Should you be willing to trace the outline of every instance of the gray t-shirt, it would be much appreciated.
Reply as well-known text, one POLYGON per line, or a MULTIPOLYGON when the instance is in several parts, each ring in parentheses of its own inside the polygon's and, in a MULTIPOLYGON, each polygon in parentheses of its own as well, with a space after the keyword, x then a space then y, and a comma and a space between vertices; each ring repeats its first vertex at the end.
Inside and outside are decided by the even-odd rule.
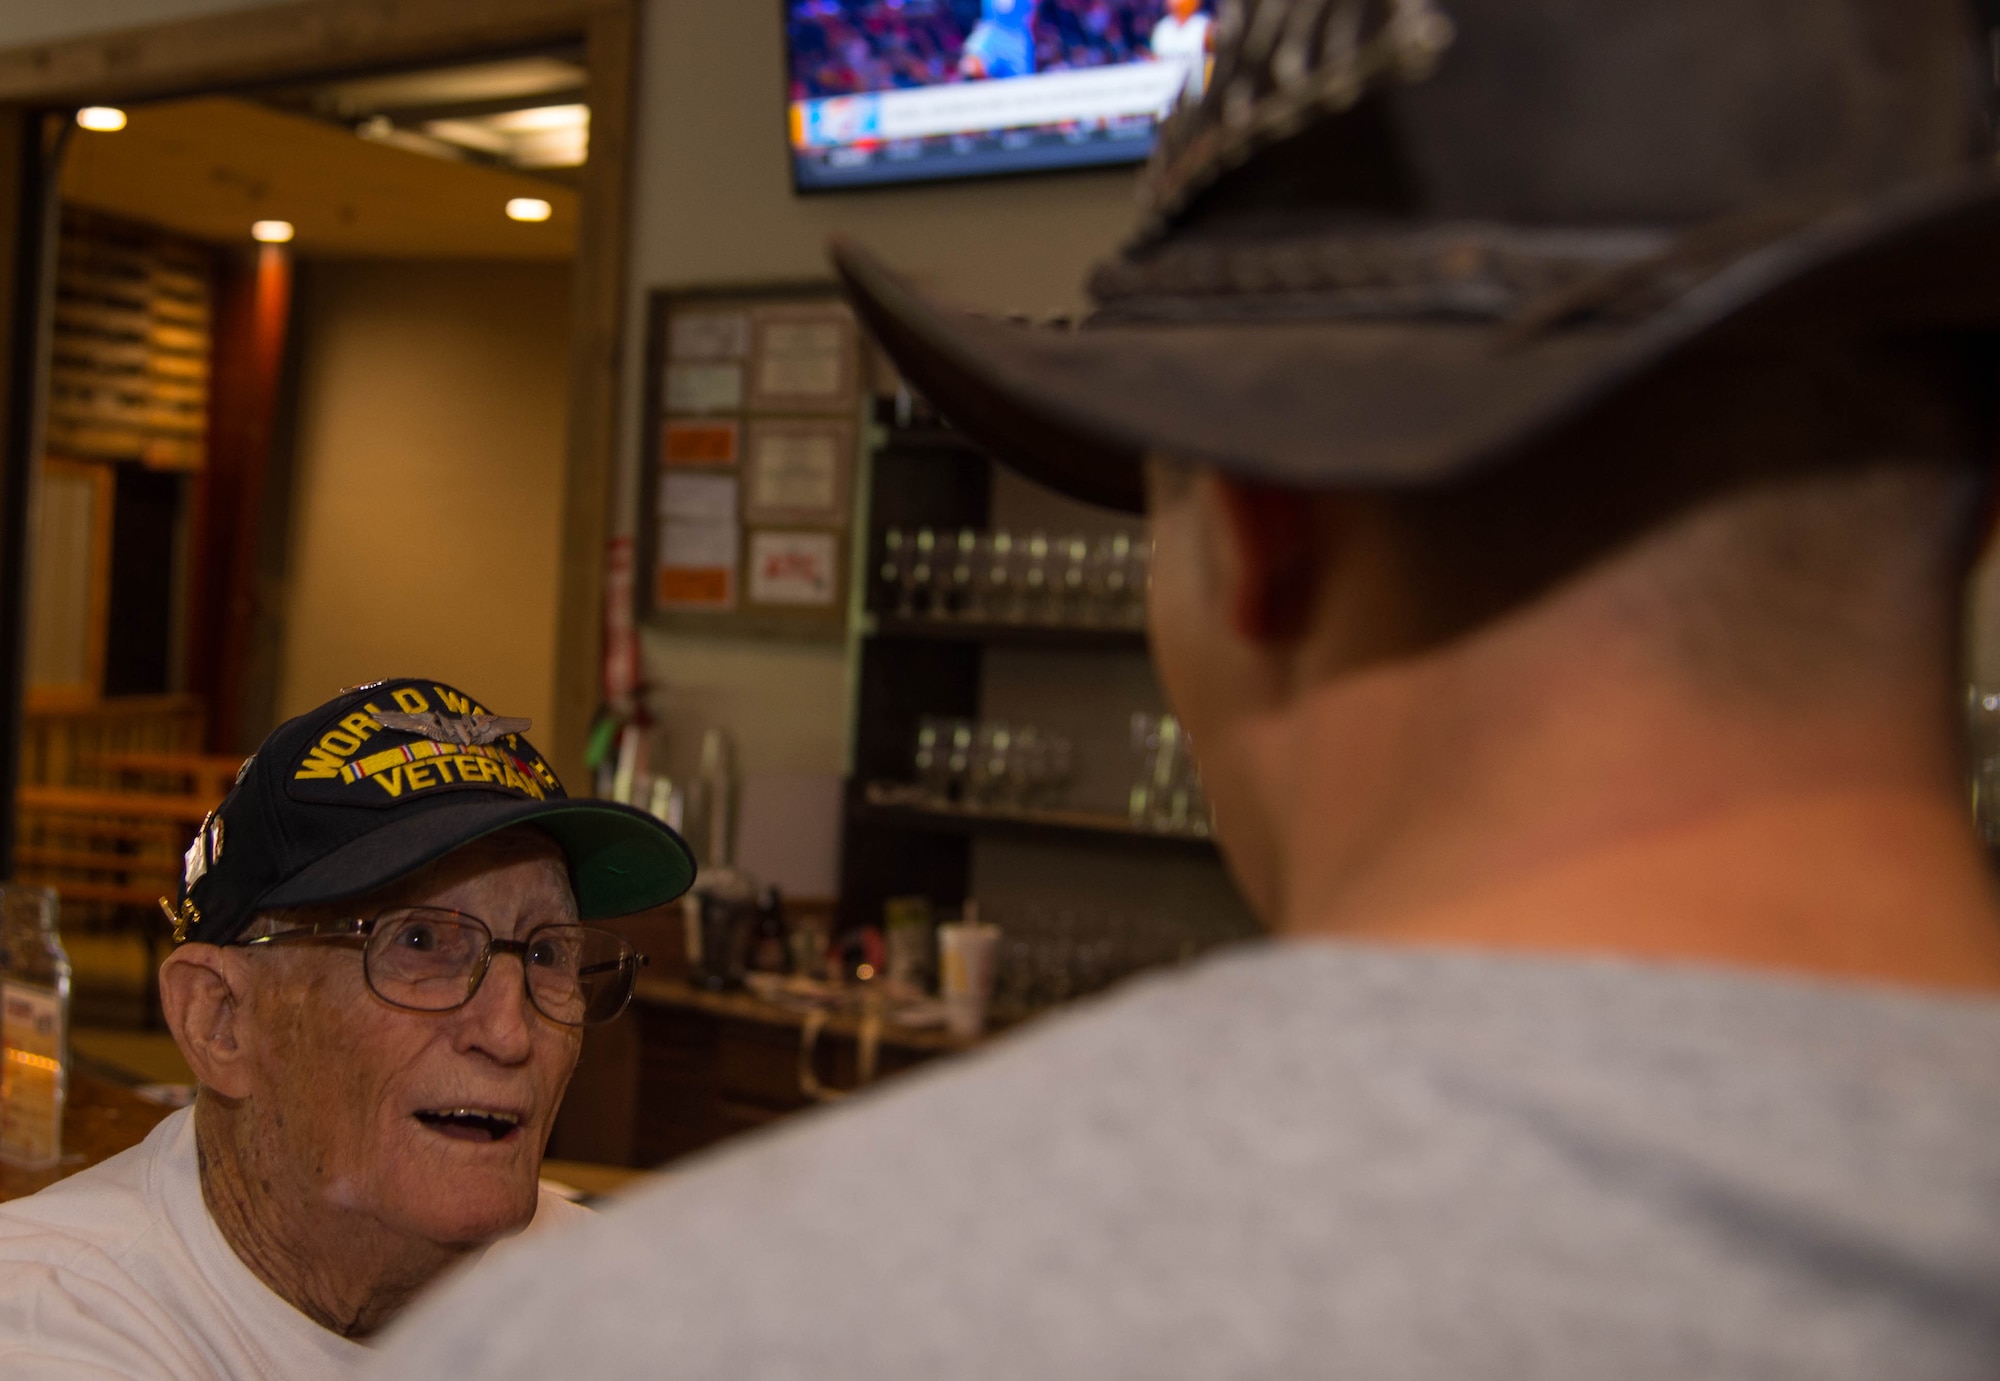
POLYGON ((1739 1378, 2000 1377, 2000 1003, 1696 968, 1267 942, 1129 988, 946 1067, 678 1170, 587 1227, 447 1291, 396 1332, 379 1375, 895 1381, 946 1377, 1739 1378))

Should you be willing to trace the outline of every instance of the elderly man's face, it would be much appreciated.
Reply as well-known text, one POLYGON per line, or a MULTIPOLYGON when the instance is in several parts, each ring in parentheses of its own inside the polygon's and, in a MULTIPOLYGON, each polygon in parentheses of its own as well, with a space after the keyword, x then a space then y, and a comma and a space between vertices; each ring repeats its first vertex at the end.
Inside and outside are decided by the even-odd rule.
MULTIPOLYGON (((421 1013, 393 1008, 369 992, 358 949, 309 944, 255 949, 256 973, 247 1013, 257 1089, 252 1096, 261 1164, 304 1176, 304 1192, 321 1195, 336 1206, 373 1215, 387 1228, 442 1243, 477 1242, 521 1228, 535 1212, 541 1154, 580 1047, 580 1032, 544 1018, 527 1000, 519 958, 497 954, 473 1001, 453 1012, 421 1013), (461 1108, 517 1120, 514 1130, 499 1138, 437 1117, 461 1108)), ((577 918, 562 852, 536 831, 518 830, 470 844, 350 912, 366 916, 388 904, 440 906, 479 918, 501 939, 521 936, 538 924, 577 918)))

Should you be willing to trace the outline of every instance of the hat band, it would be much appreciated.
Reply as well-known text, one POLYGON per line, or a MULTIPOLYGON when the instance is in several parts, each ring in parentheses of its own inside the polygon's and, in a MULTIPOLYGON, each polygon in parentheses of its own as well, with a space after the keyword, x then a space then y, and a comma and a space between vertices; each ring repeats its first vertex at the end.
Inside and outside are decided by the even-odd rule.
POLYGON ((1390 232, 1340 232, 1305 236, 1190 239, 1100 267, 1092 279, 1096 323, 1231 318, 1440 316, 1491 320, 1511 318, 1527 304, 1660 258, 1674 243, 1673 232, 1651 228, 1555 229, 1464 223, 1390 232))
POLYGON ((1099 267, 1090 286, 1099 307, 1083 325, 1325 319, 1455 319, 1506 324, 1520 338, 1582 320, 1633 322, 1657 312, 1740 259, 1837 211, 1837 204, 1824 199, 1778 198, 1689 227, 1556 228, 1468 222, 1385 230, 1340 230, 1306 234, 1211 235, 1161 246, 1099 267))

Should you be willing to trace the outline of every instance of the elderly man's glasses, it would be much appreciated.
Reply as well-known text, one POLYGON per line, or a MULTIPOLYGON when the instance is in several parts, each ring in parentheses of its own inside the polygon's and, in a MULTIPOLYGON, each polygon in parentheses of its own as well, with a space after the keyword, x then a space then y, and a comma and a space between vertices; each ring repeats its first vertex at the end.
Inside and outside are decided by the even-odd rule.
POLYGON ((484 922, 463 913, 437 908, 412 907, 386 911, 372 918, 328 921, 243 941, 244 947, 315 940, 358 945, 362 948, 365 979, 372 993, 392 1006, 420 1012, 448 1012, 468 1004, 479 989, 497 952, 520 957, 529 1002, 547 1019, 572 1027, 614 1020, 626 1007, 645 957, 614 931, 564 921, 536 926, 519 940, 497 940, 484 922))

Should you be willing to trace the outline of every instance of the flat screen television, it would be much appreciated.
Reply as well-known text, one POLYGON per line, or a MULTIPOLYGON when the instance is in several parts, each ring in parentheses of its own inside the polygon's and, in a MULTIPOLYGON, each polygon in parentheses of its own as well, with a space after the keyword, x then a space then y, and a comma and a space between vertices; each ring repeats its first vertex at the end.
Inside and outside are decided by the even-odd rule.
POLYGON ((795 186, 803 191, 1136 162, 1150 152, 1156 123, 1182 92, 1205 81, 1212 42, 1211 0, 786 0, 791 133, 795 186))

